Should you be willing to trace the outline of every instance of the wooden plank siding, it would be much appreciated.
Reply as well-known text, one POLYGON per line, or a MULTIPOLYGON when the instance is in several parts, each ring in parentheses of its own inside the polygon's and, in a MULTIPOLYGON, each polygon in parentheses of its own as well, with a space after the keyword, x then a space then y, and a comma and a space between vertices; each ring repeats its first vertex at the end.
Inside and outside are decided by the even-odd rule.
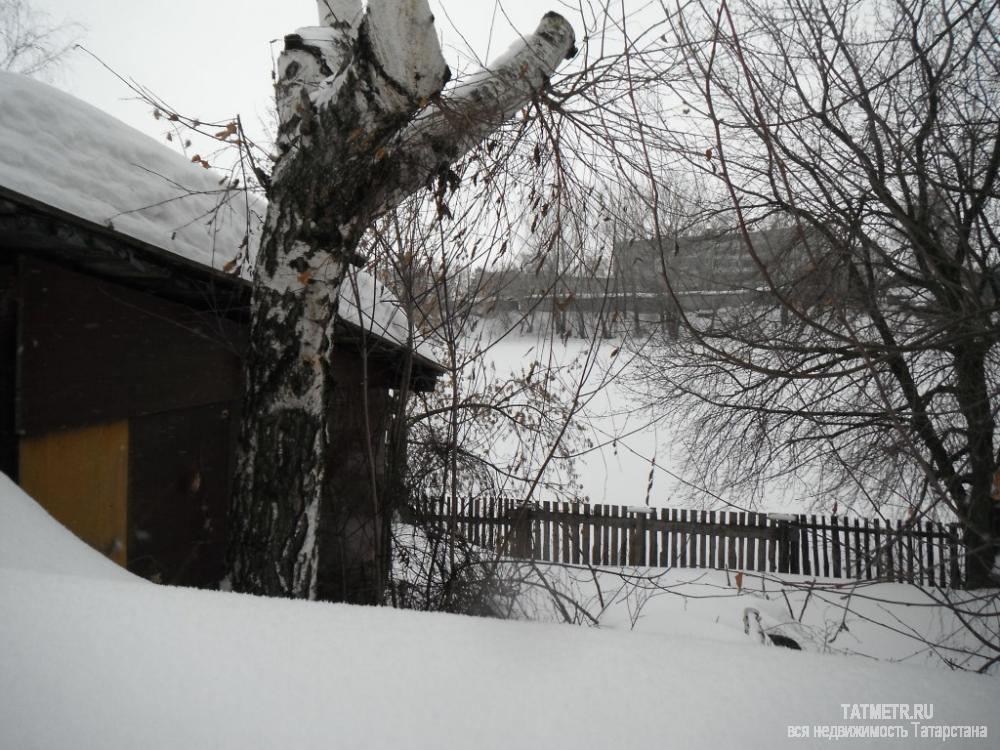
POLYGON ((235 466, 235 438, 239 423, 238 403, 212 405, 134 418, 130 423, 128 514, 129 518, 128 569, 145 578, 169 584, 213 588, 223 578, 227 515, 235 466))
POLYGON ((17 482, 18 476, 18 439, 16 429, 16 420, 15 397, 17 390, 17 350, 18 346, 17 283, 16 266, 6 263, 0 255, 0 470, 17 482))
POLYGON ((242 391, 242 353, 246 330, 223 318, 24 257, 19 272, 21 346, 17 429, 20 434, 35 435, 138 416, 240 399, 242 391))

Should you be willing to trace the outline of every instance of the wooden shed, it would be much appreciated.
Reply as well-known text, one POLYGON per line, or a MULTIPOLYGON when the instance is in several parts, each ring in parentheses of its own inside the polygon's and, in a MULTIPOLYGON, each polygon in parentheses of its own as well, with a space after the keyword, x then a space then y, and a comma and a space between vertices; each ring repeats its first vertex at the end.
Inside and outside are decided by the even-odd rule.
MULTIPOLYGON (((141 576, 168 583, 214 587, 222 576, 225 534, 242 390, 242 359, 248 328, 249 282, 220 270, 226 262, 253 247, 258 220, 253 204, 210 172, 102 112, 62 92, 22 77, 0 72, 0 236, 0 467, 55 516, 92 546, 141 576)), ((335 363, 346 406, 369 405, 369 422, 384 430, 389 390, 400 385, 405 360, 411 361, 410 388, 430 390, 443 369, 430 358, 405 346, 405 327, 392 295, 367 274, 358 275, 358 297, 342 303, 335 363)), ((345 441, 365 422, 348 414, 342 425, 345 441)))

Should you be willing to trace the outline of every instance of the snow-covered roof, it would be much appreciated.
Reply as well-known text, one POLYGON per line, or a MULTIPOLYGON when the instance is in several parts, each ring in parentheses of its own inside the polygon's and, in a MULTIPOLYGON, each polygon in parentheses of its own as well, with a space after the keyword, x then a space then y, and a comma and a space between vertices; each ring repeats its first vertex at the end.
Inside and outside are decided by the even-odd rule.
POLYGON ((219 173, 206 169, 102 111, 58 89, 20 75, 0 71, 0 179, 3 188, 211 268, 220 268, 237 254, 247 232, 246 205, 242 191, 229 191, 219 173))
MULTIPOLYGON (((223 175, 194 162, 104 112, 64 92, 26 77, 0 71, 0 188, 155 247, 208 268, 220 270, 238 255, 246 237, 250 256, 254 255, 265 205, 240 190, 229 190, 223 175)), ((357 271, 355 284, 344 284, 339 317, 396 346, 406 346, 409 336, 406 316, 395 296, 367 272, 357 271)), ((433 353, 417 346, 418 353, 431 359, 433 353)))
MULTIPOLYGON (((386 287, 366 271, 351 269, 342 285, 338 309, 339 317, 383 339, 398 345, 405 346, 410 339, 410 330, 408 318, 397 297, 386 287)), ((417 341, 414 345, 415 352, 431 361, 435 360, 433 352, 428 344, 417 341)))

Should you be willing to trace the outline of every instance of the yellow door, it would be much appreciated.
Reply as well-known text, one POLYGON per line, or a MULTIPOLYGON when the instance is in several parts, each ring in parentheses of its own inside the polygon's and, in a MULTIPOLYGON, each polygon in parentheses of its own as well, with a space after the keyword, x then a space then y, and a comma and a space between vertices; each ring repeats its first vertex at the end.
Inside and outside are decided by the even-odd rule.
POLYGON ((23 489, 72 532, 95 549, 121 565, 127 564, 128 422, 123 420, 115 423, 21 438, 19 450, 20 483, 23 489))

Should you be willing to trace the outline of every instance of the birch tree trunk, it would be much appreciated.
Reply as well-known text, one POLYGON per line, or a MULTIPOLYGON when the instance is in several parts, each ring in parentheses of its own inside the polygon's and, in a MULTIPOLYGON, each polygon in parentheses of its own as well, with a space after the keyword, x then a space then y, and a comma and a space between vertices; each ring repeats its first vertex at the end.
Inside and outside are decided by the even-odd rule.
POLYGON ((344 438, 347 395, 334 376, 337 349, 334 333, 340 287, 349 264, 357 262, 357 244, 372 220, 430 182, 451 175, 448 167, 528 102, 562 60, 575 52, 573 28, 557 13, 546 14, 534 34, 523 39, 493 65, 441 97, 450 72, 441 55, 427 0, 370 0, 363 9, 360 0, 318 0, 320 26, 304 28, 285 38, 285 49, 279 58, 276 90, 280 156, 268 188, 269 204, 254 276, 250 346, 245 366, 246 392, 230 526, 228 573, 234 591, 378 604, 385 586, 385 526, 390 507, 377 507, 370 494, 348 480, 342 464, 355 459, 344 438))

